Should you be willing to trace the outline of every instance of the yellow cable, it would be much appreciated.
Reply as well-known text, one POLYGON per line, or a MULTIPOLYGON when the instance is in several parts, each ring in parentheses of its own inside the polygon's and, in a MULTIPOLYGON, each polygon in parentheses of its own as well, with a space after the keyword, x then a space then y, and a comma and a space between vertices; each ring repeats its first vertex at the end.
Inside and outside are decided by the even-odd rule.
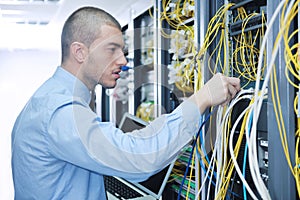
POLYGON ((196 151, 196 149, 193 149, 195 150, 191 153, 193 153, 191 166, 189 178, 187 191, 186 196, 186 200, 188 200, 189 196, 190 188, 191 180, 193 176, 192 177, 194 163, 196 151))

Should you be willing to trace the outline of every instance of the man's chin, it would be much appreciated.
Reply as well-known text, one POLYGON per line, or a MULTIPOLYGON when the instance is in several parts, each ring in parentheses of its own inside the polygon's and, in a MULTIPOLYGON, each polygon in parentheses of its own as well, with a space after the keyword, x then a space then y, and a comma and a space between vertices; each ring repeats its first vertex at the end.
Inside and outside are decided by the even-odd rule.
POLYGON ((101 85, 103 86, 101 87, 104 87, 106 89, 111 89, 115 88, 116 84, 116 83, 112 85, 113 84, 110 85, 106 85, 98 83, 101 85))

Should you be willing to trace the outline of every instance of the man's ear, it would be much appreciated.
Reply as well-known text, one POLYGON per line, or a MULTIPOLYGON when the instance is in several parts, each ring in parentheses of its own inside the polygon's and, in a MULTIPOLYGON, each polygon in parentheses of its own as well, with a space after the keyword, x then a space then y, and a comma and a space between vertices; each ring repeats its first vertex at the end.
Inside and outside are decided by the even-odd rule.
POLYGON ((80 63, 84 62, 85 58, 86 59, 88 52, 88 50, 84 44, 79 42, 73 42, 70 47, 71 53, 76 61, 80 63))

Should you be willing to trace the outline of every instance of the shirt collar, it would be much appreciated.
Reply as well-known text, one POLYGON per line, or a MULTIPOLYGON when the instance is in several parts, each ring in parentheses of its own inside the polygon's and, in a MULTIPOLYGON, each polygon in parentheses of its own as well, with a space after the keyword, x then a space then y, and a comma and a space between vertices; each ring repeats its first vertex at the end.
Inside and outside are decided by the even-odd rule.
POLYGON ((89 90, 83 82, 81 81, 75 76, 60 66, 58 66, 53 76, 53 78, 54 78, 62 83, 73 95, 74 96, 79 97, 83 99, 89 104, 91 99, 91 94, 89 90))

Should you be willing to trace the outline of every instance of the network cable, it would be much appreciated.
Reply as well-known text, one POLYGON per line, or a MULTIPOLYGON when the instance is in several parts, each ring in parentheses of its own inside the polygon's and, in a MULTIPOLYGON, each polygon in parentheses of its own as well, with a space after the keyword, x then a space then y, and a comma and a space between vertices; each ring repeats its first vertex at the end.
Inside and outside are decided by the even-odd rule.
MULTIPOLYGON (((197 140, 203 127, 210 117, 213 112, 212 112, 210 113, 209 113, 204 121, 201 125, 194 139, 194 141, 192 147, 192 151, 190 152, 193 152, 196 145, 197 140)), ((186 178, 188 170, 187 171, 188 167, 185 171, 183 179, 181 184, 179 190, 177 198, 177 200, 180 200, 180 197, 182 189, 184 182, 184 181, 186 178)), ((189 166, 190 165, 193 154, 194 153, 191 153, 189 159, 187 166, 189 166)))

